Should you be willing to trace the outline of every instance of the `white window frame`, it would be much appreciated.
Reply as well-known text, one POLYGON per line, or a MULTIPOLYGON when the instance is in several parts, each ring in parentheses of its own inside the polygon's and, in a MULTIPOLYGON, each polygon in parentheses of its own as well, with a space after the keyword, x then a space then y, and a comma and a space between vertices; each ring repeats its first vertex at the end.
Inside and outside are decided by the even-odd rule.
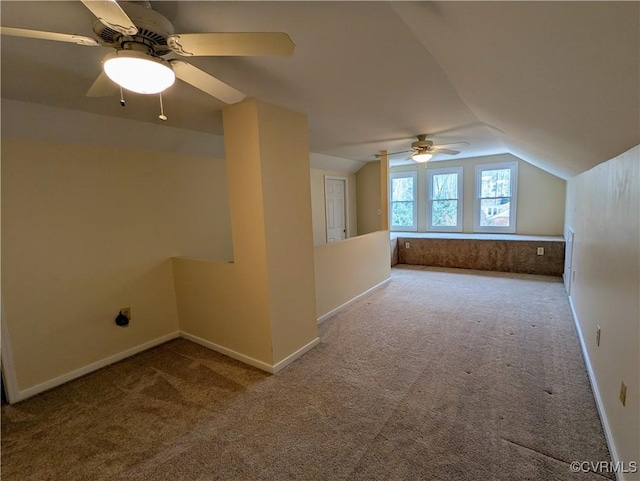
POLYGON ((398 172, 390 173, 389 178, 389 220, 390 230, 397 231, 417 231, 417 212, 418 208, 417 201, 417 191, 418 187, 417 176, 417 171, 406 171, 404 172, 398 172), (392 222, 393 208, 393 198, 392 200, 393 190, 392 188, 393 180, 397 178, 413 178, 413 226, 394 226, 392 222))
POLYGON ((478 164, 475 168, 474 224, 474 232, 480 232, 507 233, 516 233, 517 207, 518 166, 517 160, 513 162, 509 162, 486 164, 478 164), (495 226, 480 226, 481 212, 481 194, 482 172, 486 170, 499 170, 502 169, 511 169, 510 179, 511 189, 509 216, 509 227, 495 226))
MULTIPOLYGON (((463 229, 463 167, 440 168, 429 168, 427 171, 427 228, 429 231, 448 232, 461 232, 463 229), (453 173, 458 175, 457 184, 457 199, 448 199, 451 200, 457 200, 458 204, 457 209, 457 222, 456 226, 433 226, 432 221, 433 191, 433 179, 434 175, 451 174, 453 173)), ((446 200, 444 199, 436 199, 439 200, 446 200)))

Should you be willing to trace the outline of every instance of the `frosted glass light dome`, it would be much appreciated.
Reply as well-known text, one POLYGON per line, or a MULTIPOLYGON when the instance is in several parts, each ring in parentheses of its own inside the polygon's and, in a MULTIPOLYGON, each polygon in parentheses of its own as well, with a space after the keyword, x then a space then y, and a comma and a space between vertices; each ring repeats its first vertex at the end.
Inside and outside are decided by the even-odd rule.
POLYGON ((411 156, 412 160, 417 161, 415 162, 423 163, 428 161, 432 159, 433 155, 430 153, 422 151, 418 151, 420 152, 415 153, 411 156))
POLYGON ((168 63, 163 59, 151 56, 143 52, 132 50, 120 50, 107 56, 103 63, 104 71, 109 78, 123 88, 136 93, 145 94, 155 94, 163 91, 175 83, 175 73, 168 63))

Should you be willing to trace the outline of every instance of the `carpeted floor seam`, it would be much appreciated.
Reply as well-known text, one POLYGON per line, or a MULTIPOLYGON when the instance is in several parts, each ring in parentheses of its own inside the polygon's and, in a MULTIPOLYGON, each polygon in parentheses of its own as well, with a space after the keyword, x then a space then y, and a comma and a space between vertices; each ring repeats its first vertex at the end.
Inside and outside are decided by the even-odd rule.
POLYGON ((526 446, 520 443, 501 437, 502 440, 509 443, 521 448, 534 452, 538 454, 562 463, 569 465, 570 462, 547 453, 543 452, 538 449, 532 447, 526 446))
MULTIPOLYGON (((397 412, 401 409, 401 405, 418 381, 427 369, 425 368, 418 373, 411 384, 406 388, 404 393, 399 399, 395 408, 391 411, 384 421, 380 425, 379 429, 375 433, 367 442, 367 447, 372 445, 380 437, 392 418, 396 417, 397 412)), ((349 477, 352 477, 358 468, 358 466, 367 453, 368 449, 363 449, 361 454, 357 457, 349 474, 349 477)))

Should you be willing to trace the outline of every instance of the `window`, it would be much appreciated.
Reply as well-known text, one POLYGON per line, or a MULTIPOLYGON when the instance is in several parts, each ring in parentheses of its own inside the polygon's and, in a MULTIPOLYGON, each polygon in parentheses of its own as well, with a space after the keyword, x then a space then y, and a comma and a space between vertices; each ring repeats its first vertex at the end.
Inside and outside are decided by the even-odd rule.
POLYGON ((410 172, 402 172, 390 174, 390 184, 391 230, 417 230, 416 195, 416 185, 417 171, 410 172))
POLYGON ((453 168, 446 168, 428 169, 428 229, 439 231, 462 231, 462 186, 463 188, 462 178, 463 172, 462 167, 457 167, 453 168))
POLYGON ((516 221, 517 180, 518 166, 517 161, 507 163, 477 165, 475 173, 476 177, 476 190, 474 222, 474 231, 514 233, 516 221))

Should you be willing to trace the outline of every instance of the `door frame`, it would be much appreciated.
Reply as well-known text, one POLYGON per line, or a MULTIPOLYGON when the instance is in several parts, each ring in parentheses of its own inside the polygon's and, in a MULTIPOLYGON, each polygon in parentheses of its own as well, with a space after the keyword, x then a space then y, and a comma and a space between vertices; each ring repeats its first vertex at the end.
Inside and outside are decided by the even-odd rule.
POLYGON ((324 175, 324 192, 325 232, 325 242, 329 243, 328 242, 328 229, 327 206, 327 180, 340 180, 344 182, 345 188, 344 194, 345 200, 344 205, 345 213, 345 240, 351 237, 349 225, 350 218, 349 217, 349 188, 348 177, 331 175, 324 175))

